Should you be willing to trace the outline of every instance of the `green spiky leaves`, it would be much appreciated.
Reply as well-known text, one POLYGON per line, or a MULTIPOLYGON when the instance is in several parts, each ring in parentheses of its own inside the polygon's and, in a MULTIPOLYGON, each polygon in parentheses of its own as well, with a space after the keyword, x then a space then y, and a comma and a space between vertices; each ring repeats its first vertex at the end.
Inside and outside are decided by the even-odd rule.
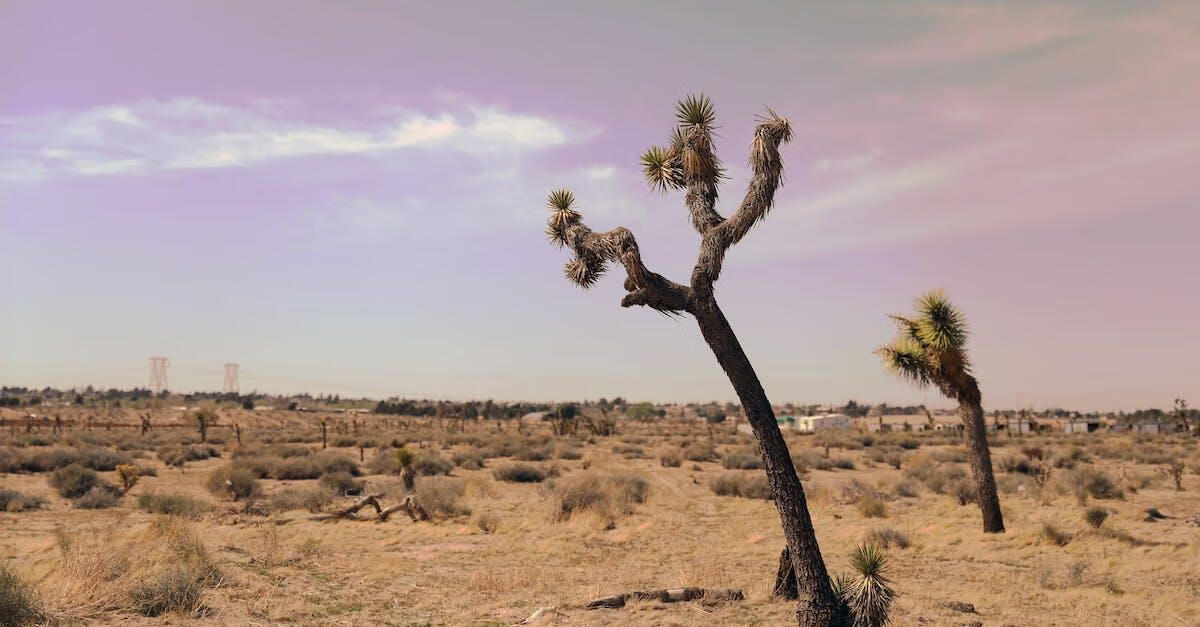
POLYGON ((606 270, 604 262, 600 259, 592 256, 582 257, 577 256, 569 261, 564 268, 564 275, 568 280, 585 289, 590 288, 601 278, 606 270))
POLYGON ((952 306, 941 290, 933 290, 917 298, 913 304, 920 315, 917 321, 917 332, 922 343, 937 351, 960 350, 965 346, 967 331, 965 319, 959 311, 952 306))
POLYGON ((567 230, 572 226, 580 222, 582 217, 580 213, 573 209, 575 198, 572 192, 564 187, 551 192, 548 198, 548 205, 551 211, 546 232, 548 237, 554 245, 560 248, 567 244, 567 230))
POLYGON ((856 627, 878 627, 890 623, 890 610, 895 594, 890 581, 885 575, 887 568, 887 556, 882 548, 873 544, 863 544, 855 547, 850 556, 850 565, 853 571, 849 584, 844 590, 845 600, 856 627))
POLYGON ((644 177, 651 188, 664 193, 669 189, 677 189, 684 183, 677 153, 674 148, 664 148, 652 146, 641 156, 640 160, 644 177))
POLYGON ((680 125, 711 127, 715 120, 715 110, 710 99, 702 93, 694 95, 690 95, 679 101, 676 106, 676 119, 680 125))
POLYGON ((902 378, 921 387, 935 383, 947 396, 956 397, 975 383, 970 374, 970 363, 966 355, 967 324, 964 316, 954 308, 941 290, 933 290, 914 299, 915 316, 891 315, 891 319, 898 325, 898 336, 893 342, 876 350, 887 368, 902 378))

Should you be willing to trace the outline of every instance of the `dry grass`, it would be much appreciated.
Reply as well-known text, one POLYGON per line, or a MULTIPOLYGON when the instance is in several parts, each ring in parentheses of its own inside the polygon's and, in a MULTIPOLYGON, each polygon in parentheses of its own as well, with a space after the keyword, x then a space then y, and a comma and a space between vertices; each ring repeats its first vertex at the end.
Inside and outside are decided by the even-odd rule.
MULTIPOLYGON (((761 470, 724 470, 701 446, 730 452, 753 446, 751 438, 720 430, 710 442, 705 425, 620 424, 619 435, 561 442, 583 453, 585 461, 558 458, 554 463, 562 474, 549 485, 498 481, 491 472, 512 463, 519 446, 544 447, 549 429, 541 424, 531 434, 495 433, 492 425, 470 425, 466 433, 447 433, 419 424, 357 435, 389 448, 393 440, 451 459, 465 449, 489 460, 485 469, 456 467, 450 477, 420 477, 425 499, 452 504, 432 520, 414 523, 402 515, 383 523, 311 521, 303 496, 321 491, 320 506, 327 511, 353 500, 320 490, 317 479, 257 479, 263 498, 253 509, 206 491, 206 477, 233 459, 234 446, 215 444, 222 457, 195 459, 176 469, 153 457, 158 449, 185 446, 174 433, 153 434, 138 456, 138 435, 97 433, 87 447, 117 446, 158 475, 144 473, 131 495, 107 510, 80 510, 48 486, 47 475, 23 470, 0 477, 5 489, 44 501, 42 508, 0 515, 0 554, 9 570, 29 585, 51 621, 138 624, 514 624, 541 606, 569 606, 609 592, 686 585, 743 588, 747 601, 719 606, 636 604, 619 611, 595 612, 563 607, 550 624, 729 625, 790 623, 795 607, 769 598, 782 538, 776 512, 768 499, 719 497, 709 486, 728 473, 749 485, 761 470), (656 456, 630 460, 613 448, 629 445, 652 452, 693 447, 705 461, 665 467, 656 456), (142 497, 169 500, 179 495, 206 507, 186 517, 149 513, 179 509, 170 504, 141 507, 142 497), (632 473, 642 482, 605 481, 632 473)), ((1200 560, 1200 543, 1188 518, 1200 511, 1200 475, 1184 474, 1181 491, 1160 470, 1163 456, 1186 460, 1189 443, 1106 435, 1016 439, 998 451, 1036 463, 1076 465, 1055 470, 1043 489, 1016 463, 996 477, 1011 488, 1002 494, 1007 534, 982 535, 976 505, 959 505, 950 488, 966 475, 961 442, 905 434, 920 445, 911 449, 892 437, 838 440, 829 459, 810 437, 789 436, 793 456, 810 463, 804 483, 821 548, 833 572, 844 571, 846 557, 859 542, 888 547, 888 577, 897 594, 891 609, 894 624, 1055 624, 1146 625, 1200 623, 1200 579, 1182 565, 1200 560), (1108 517, 1097 530, 1090 526, 1072 488, 1077 472, 1103 472, 1125 497, 1102 499, 1108 517), (904 450, 900 470, 871 458, 885 446, 904 450), (859 508, 871 497, 886 502, 887 519, 865 518, 859 508), (978 618, 945 608, 948 601, 973 604, 978 618), (1148 508, 1158 508, 1170 518, 1143 523, 1148 508), (1045 525, 1067 540, 1064 545, 1041 537, 1045 525), (833 462, 838 457, 854 465, 853 471, 833 462), (853 479, 858 500, 846 492, 853 479)), ((300 458, 320 455, 319 434, 303 416, 239 414, 249 457, 300 458)), ((70 446, 64 441, 29 439, 0 450, 19 450, 21 460, 70 446)), ((367 491, 401 495, 400 479, 388 473, 361 477, 367 491)), ((356 449, 329 450, 336 457, 359 459, 356 449)), ((1113 494, 1098 479, 1096 494, 1113 494)))

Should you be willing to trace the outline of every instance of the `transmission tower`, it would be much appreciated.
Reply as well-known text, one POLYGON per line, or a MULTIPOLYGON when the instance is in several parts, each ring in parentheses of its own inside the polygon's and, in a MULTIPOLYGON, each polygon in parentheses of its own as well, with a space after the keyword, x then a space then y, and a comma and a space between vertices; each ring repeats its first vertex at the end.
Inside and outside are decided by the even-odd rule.
POLYGON ((159 393, 167 389, 167 369, 169 362, 167 357, 149 357, 150 367, 150 387, 155 393, 159 393))
POLYGON ((224 374, 223 393, 231 393, 235 394, 239 393, 239 388, 238 373, 239 365, 235 363, 226 363, 224 366, 224 374))

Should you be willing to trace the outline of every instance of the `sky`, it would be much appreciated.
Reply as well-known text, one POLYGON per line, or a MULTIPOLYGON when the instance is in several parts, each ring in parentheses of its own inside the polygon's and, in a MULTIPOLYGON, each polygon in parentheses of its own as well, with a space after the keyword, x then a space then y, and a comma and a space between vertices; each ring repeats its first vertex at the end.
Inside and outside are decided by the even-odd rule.
POLYGON ((654 193, 641 179, 637 156, 667 139, 677 98, 703 91, 717 106, 719 153, 730 169, 718 209, 730 213, 748 180, 747 149, 755 118, 768 105, 791 120, 795 139, 782 150, 787 179, 771 215, 730 253, 716 293, 773 402, 950 405, 935 392, 912 389, 888 376, 871 351, 894 334, 885 314, 904 312, 919 292, 942 287, 971 323, 970 351, 987 406, 1110 410, 1169 406, 1178 395, 1200 403, 1197 176, 1200 164, 1200 3, 638 3, 167 2, 1 0, 0 10, 0 384, 127 387, 148 385, 148 356, 167 355, 172 390, 219 390, 224 362, 240 363, 242 390, 459 399, 556 400, 621 396, 654 401, 732 400, 736 397, 692 320, 621 307, 620 271, 585 292, 561 276, 568 255, 545 241, 546 193, 559 185, 573 188, 586 223, 598 230, 629 226, 650 269, 681 282, 689 276, 698 245, 679 194, 654 193))

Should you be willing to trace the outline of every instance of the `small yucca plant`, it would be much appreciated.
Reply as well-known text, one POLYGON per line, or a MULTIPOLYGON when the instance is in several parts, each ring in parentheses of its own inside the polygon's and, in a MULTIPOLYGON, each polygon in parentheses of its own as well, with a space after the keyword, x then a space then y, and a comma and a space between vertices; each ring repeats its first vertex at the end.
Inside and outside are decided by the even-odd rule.
POLYGON ((116 477, 121 488, 122 494, 126 494, 138 483, 140 476, 140 470, 137 466, 129 464, 120 464, 115 467, 116 477))
POLYGON ((1089 526, 1095 529, 1101 528, 1109 516, 1108 510, 1100 507, 1093 507, 1086 510, 1084 517, 1089 526))
POLYGON ((835 596, 840 602, 841 611, 847 623, 857 627, 878 627, 890 623, 890 610, 895 594, 890 581, 885 575, 888 567, 886 552, 880 547, 873 544, 860 544, 855 547, 850 556, 850 564, 853 574, 849 576, 843 574, 830 580, 835 596))
POLYGON ((405 447, 400 447, 394 451, 395 460, 400 472, 405 489, 411 491, 415 489, 415 473, 412 467, 414 459, 414 453, 405 447))

